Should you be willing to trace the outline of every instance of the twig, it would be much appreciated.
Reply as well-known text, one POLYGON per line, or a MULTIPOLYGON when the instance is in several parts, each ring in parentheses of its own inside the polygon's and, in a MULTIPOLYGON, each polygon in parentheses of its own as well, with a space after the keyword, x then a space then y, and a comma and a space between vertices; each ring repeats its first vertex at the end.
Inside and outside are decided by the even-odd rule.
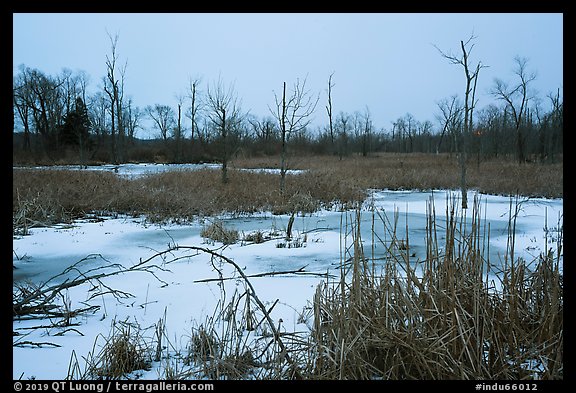
POLYGON ((84 334, 78 330, 74 328, 69 328, 53 335, 56 336, 62 336, 66 333, 70 331, 76 332, 77 333, 82 336, 84 336, 84 334))
MULTIPOLYGON (((271 276, 288 274, 305 275, 317 276, 322 277, 326 277, 328 273, 322 273, 306 272, 305 269, 307 265, 295 270, 279 271, 266 272, 248 275, 245 276, 248 278, 254 278, 271 276)), ((224 277, 220 278, 213 278, 207 279, 195 280, 194 283, 201 283, 219 281, 224 281, 237 279, 237 277, 224 277)))
POLYGON ((138 271, 146 272, 153 275, 156 279, 164 284, 169 285, 155 274, 154 270, 169 271, 156 265, 146 266, 147 263, 157 256, 165 253, 159 253, 128 268, 124 268, 119 264, 109 264, 90 269, 83 273, 77 266, 87 260, 98 257, 109 262, 99 254, 88 255, 40 285, 32 288, 19 286, 13 296, 13 317, 20 319, 40 319, 50 316, 74 316, 81 312, 89 311, 97 306, 64 313, 51 311, 60 307, 51 302, 64 291, 88 282, 96 282, 107 291, 92 295, 89 299, 106 294, 111 294, 118 299, 133 297, 130 293, 110 288, 102 282, 102 279, 122 273, 138 271), (77 276, 72 279, 67 279, 63 282, 49 286, 47 284, 71 272, 77 272, 77 276), (103 271, 111 268, 117 269, 111 272, 103 271))
POLYGON ((51 346, 52 347, 61 347, 61 345, 56 344, 48 342, 39 342, 25 341, 21 341, 23 342, 18 342, 13 344, 13 346, 18 347, 23 347, 27 345, 29 345, 35 347, 51 346))

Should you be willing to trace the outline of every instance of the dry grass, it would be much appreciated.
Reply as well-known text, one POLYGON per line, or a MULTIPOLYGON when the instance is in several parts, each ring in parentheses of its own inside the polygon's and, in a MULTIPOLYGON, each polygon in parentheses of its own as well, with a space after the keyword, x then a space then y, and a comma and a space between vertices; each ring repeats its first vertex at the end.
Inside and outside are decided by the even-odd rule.
POLYGON ((209 225, 203 228, 201 232, 201 236, 212 241, 218 242, 222 243, 226 245, 233 244, 237 242, 239 238, 239 234, 237 230, 229 228, 226 228, 223 222, 219 220, 215 220, 209 225))
MULTIPOLYGON (((395 153, 379 153, 368 157, 354 156, 345 157, 341 160, 335 156, 318 156, 292 157, 289 163, 290 169, 311 169, 321 177, 332 177, 338 182, 351 183, 354 188, 364 189, 370 188, 407 189, 460 189, 460 169, 456 155, 413 153, 409 154, 395 153)), ((552 164, 530 163, 520 165, 514 160, 503 159, 483 161, 478 165, 475 159, 471 157, 467 166, 468 187, 486 193, 513 195, 517 193, 524 196, 536 196, 558 198, 563 197, 563 163, 552 164)), ((234 161, 233 166, 240 168, 278 168, 280 159, 276 157, 261 157, 234 161)))
POLYGON ((113 320, 111 332, 107 338, 100 334, 95 339, 92 351, 83 357, 84 369, 73 350, 68 369, 67 379, 126 379, 133 373, 138 371, 149 370, 152 362, 151 355, 152 348, 143 335, 143 329, 135 322, 113 320), (99 344, 102 339, 103 343, 99 344))
MULTIPOLYGON (((228 184, 221 184, 221 174, 216 170, 178 171, 146 176, 132 180, 120 178, 111 173, 94 171, 13 169, 13 227, 15 233, 25 234, 30 227, 67 221, 90 212, 106 212, 145 215, 152 221, 185 221, 201 215, 212 215, 225 212, 236 213, 249 213, 266 210, 279 214, 297 212, 313 212, 321 207, 336 204, 345 209, 366 198, 366 190, 372 188, 405 189, 459 189, 459 169, 454 157, 419 154, 385 154, 371 157, 347 157, 341 161, 333 156, 292 158, 291 167, 310 170, 300 175, 287 175, 285 192, 279 192, 279 175, 230 170, 228 184)), ((521 166, 512 161, 482 162, 480 167, 469 165, 468 174, 469 188, 495 194, 553 197, 563 197, 563 165, 526 164, 521 166)), ((274 167, 278 163, 272 158, 238 161, 233 165, 250 167, 255 166, 274 167)))
POLYGON ((489 276, 490 264, 483 255, 483 243, 490 240, 484 237, 476 203, 470 228, 466 229, 453 206, 447 208, 446 246, 439 247, 434 208, 430 205, 427 232, 427 259, 421 262, 410 261, 409 250, 400 246, 395 226, 389 226, 390 240, 386 245, 388 251, 380 273, 376 273, 374 262, 363 253, 357 219, 352 230, 354 239, 350 249, 352 266, 343 268, 340 281, 319 285, 314 300, 314 325, 311 356, 314 360, 309 377, 323 379, 483 379, 491 380, 563 379, 563 284, 558 257, 551 253, 529 263, 520 259, 504 263, 496 276, 489 276))
POLYGON ((291 176, 287 179, 285 193, 280 193, 278 175, 229 170, 229 182, 222 185, 219 171, 209 170, 164 173, 131 180, 116 177, 114 174, 94 171, 14 169, 13 194, 13 227, 15 233, 26 233, 30 227, 48 225, 58 222, 66 222, 89 213, 121 213, 133 215, 146 215, 150 221, 187 221, 199 216, 209 216, 225 212, 241 214, 267 210, 277 213, 302 212, 313 212, 323 205, 330 205, 336 202, 346 203, 359 198, 363 198, 363 194, 358 190, 313 173, 300 176, 291 176))

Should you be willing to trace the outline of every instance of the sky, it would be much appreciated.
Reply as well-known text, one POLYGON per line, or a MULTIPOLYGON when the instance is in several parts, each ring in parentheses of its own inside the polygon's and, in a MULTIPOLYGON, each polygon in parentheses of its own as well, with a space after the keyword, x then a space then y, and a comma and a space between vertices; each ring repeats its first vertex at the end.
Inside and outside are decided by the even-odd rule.
MULTIPOLYGON (((496 77, 512 84, 517 82, 514 73, 516 55, 528 59, 528 71, 536 71, 537 77, 532 86, 546 109, 549 105, 548 94, 559 89, 563 97, 563 13, 218 13, 13 13, 13 73, 17 74, 19 65, 36 68, 48 75, 56 76, 65 68, 86 72, 90 77, 89 91, 94 92, 102 88, 102 79, 106 74, 106 57, 111 55, 111 36, 118 35, 117 52, 119 64, 126 64, 125 95, 141 108, 156 104, 169 105, 177 109, 177 95, 188 95, 190 78, 201 79, 200 93, 220 79, 225 86, 233 86, 243 110, 259 118, 268 117, 284 81, 289 89, 299 80, 306 79, 311 95, 320 97, 312 121, 312 128, 324 127, 328 121, 326 110, 328 79, 333 74, 332 102, 333 114, 369 111, 375 129, 390 129, 394 121, 410 112, 418 121, 428 120, 435 124, 439 101, 454 95, 464 96, 465 82, 464 70, 441 56, 437 48, 445 52, 460 55, 460 41, 475 36, 469 62, 474 66, 479 62, 487 67, 480 71, 477 89, 478 109, 496 101, 489 93, 496 77)), ((153 130, 139 130, 137 136, 144 137, 158 133, 153 130)))

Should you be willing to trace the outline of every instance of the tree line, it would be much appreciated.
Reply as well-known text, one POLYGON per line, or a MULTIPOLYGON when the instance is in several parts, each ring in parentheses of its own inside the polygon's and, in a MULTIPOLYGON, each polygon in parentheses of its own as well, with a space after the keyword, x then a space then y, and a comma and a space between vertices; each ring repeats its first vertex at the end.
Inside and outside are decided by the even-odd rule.
MULTIPOLYGON (((159 103, 142 107, 136 106, 126 92, 124 84, 128 62, 121 63, 117 48, 118 36, 110 36, 110 52, 105 58, 106 74, 95 92, 88 92, 89 76, 84 72, 65 69, 58 75, 48 75, 40 70, 21 65, 13 79, 13 161, 42 162, 108 162, 117 164, 130 161, 190 162, 218 161, 223 164, 223 181, 226 182, 226 168, 228 160, 237 155, 278 155, 282 157, 282 174, 286 168, 286 154, 333 154, 342 158, 355 154, 366 156, 378 152, 466 154, 466 159, 478 161, 501 157, 511 157, 519 162, 536 161, 551 163, 559 159, 563 143, 563 101, 559 89, 541 97, 531 89, 537 74, 530 70, 528 59, 518 57, 514 59, 513 76, 509 79, 495 79, 490 92, 498 101, 477 109, 473 89, 481 67, 465 68, 468 82, 463 99, 458 94, 438 100, 435 121, 417 119, 409 112, 393 121, 388 127, 375 127, 369 108, 351 112, 333 113, 333 100, 337 102, 339 93, 332 73, 326 83, 327 101, 320 104, 320 93, 308 90, 306 78, 290 82, 280 81, 267 115, 259 117, 244 110, 233 84, 226 85, 221 79, 205 84, 200 78, 190 79, 186 94, 178 95, 176 107, 159 103), (146 140, 137 138, 145 119, 149 120, 156 132, 156 139, 146 140), (325 119, 325 125, 314 128, 310 126, 313 115, 325 119)), ((454 64, 463 65, 472 49, 461 41, 463 56, 457 56, 441 51, 441 55, 454 64)))

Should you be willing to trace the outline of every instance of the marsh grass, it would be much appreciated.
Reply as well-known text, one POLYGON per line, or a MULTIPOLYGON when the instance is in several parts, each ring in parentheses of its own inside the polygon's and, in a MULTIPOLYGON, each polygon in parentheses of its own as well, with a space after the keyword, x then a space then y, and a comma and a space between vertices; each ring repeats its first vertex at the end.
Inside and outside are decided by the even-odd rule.
MULTIPOLYGON (((292 156, 288 165, 292 169, 310 170, 320 177, 330 177, 347 188, 351 187, 362 190, 373 188, 402 189, 449 189, 458 190, 460 186, 460 169, 457 156, 445 154, 403 153, 377 153, 367 157, 353 155, 340 159, 336 156, 292 156)), ((498 159, 484 160, 479 163, 471 157, 467 166, 467 177, 468 187, 483 193, 540 197, 561 198, 563 194, 563 163, 547 164, 529 162, 519 165, 514 159, 498 159)), ((280 160, 278 157, 239 158, 232 163, 239 168, 278 168, 280 160)))
POLYGON ((227 245, 236 243, 239 239, 239 235, 238 231, 232 228, 227 228, 221 220, 214 220, 213 222, 206 226, 201 230, 201 236, 213 242, 219 242, 227 245))
POLYGON ((342 265, 340 281, 322 283, 317 289, 313 302, 314 318, 311 346, 313 364, 308 377, 323 379, 503 379, 511 380, 530 379, 563 379, 563 285, 558 256, 551 252, 529 263, 521 259, 506 263, 497 268, 486 259, 484 251, 487 240, 480 218, 479 205, 475 202, 471 218, 460 217, 454 202, 449 202, 446 211, 446 227, 439 232, 432 203, 428 205, 427 254, 425 261, 410 261, 409 250, 399 246, 395 224, 389 225, 388 253, 379 269, 362 248, 358 219, 354 220, 351 233, 354 238, 349 248, 352 265, 342 265), (447 243, 441 246, 437 240, 444 233, 447 243))
POLYGON ((95 340, 92 349, 86 356, 82 356, 83 362, 78 359, 77 354, 73 351, 69 363, 67 379, 123 379, 128 378, 130 374, 139 371, 149 370, 152 363, 151 355, 152 351, 151 344, 143 335, 144 331, 137 323, 126 320, 120 321, 114 319, 111 326, 111 330, 108 336, 98 335, 95 340), (81 367, 82 362, 85 367, 81 367))
POLYGON ((57 222, 66 222, 89 213, 143 215, 153 222, 187 222, 199 216, 210 216, 223 213, 246 214, 261 211, 272 211, 276 214, 298 212, 307 213, 315 211, 322 207, 364 198, 364 194, 356 189, 348 189, 330 179, 311 174, 287 177, 286 188, 282 194, 279 190, 278 175, 229 170, 229 183, 222 184, 219 172, 214 170, 182 171, 150 175, 135 179, 120 178, 111 173, 92 171, 15 169, 13 185, 13 234, 26 234, 29 228, 36 226, 47 226, 57 222))
MULTIPOLYGON (((144 215, 152 222, 186 222, 198 216, 209 216, 222 213, 242 214, 271 210, 274 214, 309 213, 324 207, 336 207, 344 210, 365 199, 369 189, 459 189, 459 169, 455 157, 415 153, 411 154, 382 154, 369 157, 346 157, 342 160, 332 156, 292 158, 292 168, 307 170, 299 175, 287 175, 284 192, 280 192, 278 175, 262 172, 250 172, 232 168, 260 166, 273 168, 278 165, 275 158, 266 158, 235 161, 229 172, 229 183, 222 184, 219 170, 178 171, 149 175, 134 179, 121 178, 113 173, 98 171, 13 169, 13 234, 27 234, 29 228, 64 222, 93 213, 144 215)), ((468 187, 480 192, 496 194, 562 198, 563 193, 563 163, 550 165, 529 163, 522 165, 508 161, 485 161, 478 165, 468 165, 468 187)))

